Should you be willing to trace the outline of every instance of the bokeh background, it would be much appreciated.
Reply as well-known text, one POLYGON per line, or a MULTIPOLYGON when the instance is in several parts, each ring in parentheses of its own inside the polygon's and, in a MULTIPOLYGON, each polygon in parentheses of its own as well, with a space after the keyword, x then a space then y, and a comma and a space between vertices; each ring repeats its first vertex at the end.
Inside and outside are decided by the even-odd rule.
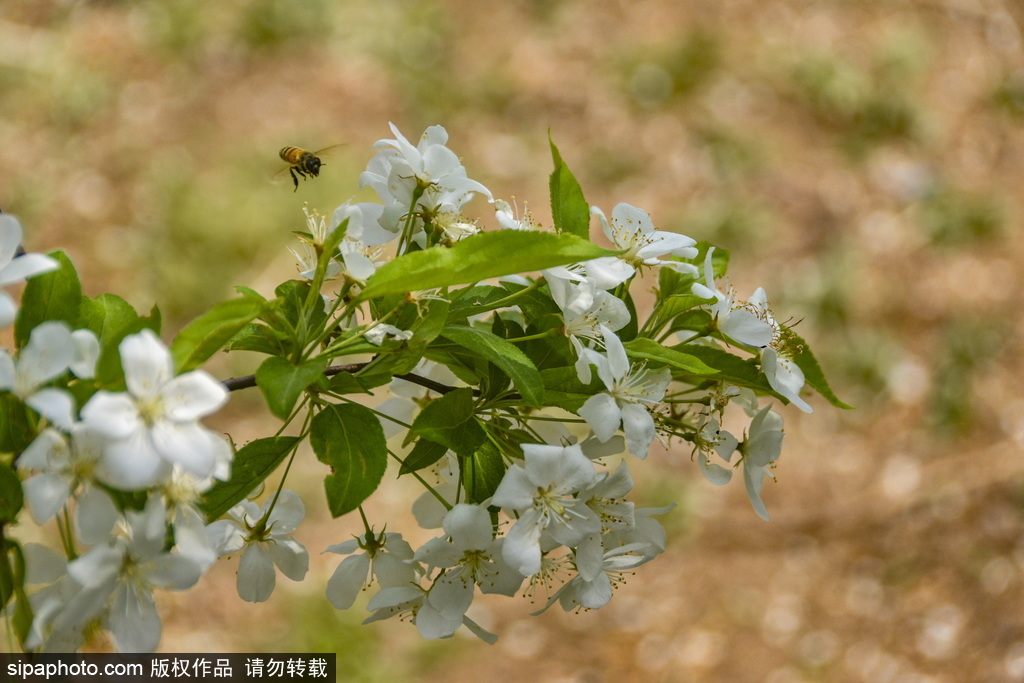
MULTIPOLYGON (((234 562, 220 564, 192 592, 162 596, 165 652, 336 651, 343 680, 1024 681, 1024 396, 1021 195, 1024 184, 1024 5, 1014 0, 517 0, 468 2, 408 0, 95 0, 0 0, 0 209, 20 216, 29 251, 68 250, 90 296, 111 290, 145 311, 157 303, 165 315, 165 337, 241 283, 266 293, 294 272, 291 231, 304 228, 303 205, 326 213, 359 191, 357 177, 392 120, 412 139, 430 124, 444 124, 471 176, 548 224, 549 129, 592 204, 632 203, 650 211, 659 225, 732 250, 731 282, 743 296, 764 285, 777 313, 810 342, 839 396, 856 409, 842 412, 813 396, 814 415, 786 408, 786 449, 765 495, 773 521, 756 518, 738 481, 720 490, 703 481, 684 448, 655 452, 635 472, 645 504, 681 504, 666 518, 671 548, 620 588, 610 605, 596 613, 527 615, 544 600, 482 601, 477 617, 502 636, 492 648, 470 638, 424 643, 407 623, 359 626, 361 608, 337 613, 322 596, 338 557, 318 552, 359 530, 353 520, 331 520, 321 503, 316 462, 295 484, 309 500, 309 519, 296 535, 310 547, 313 567, 302 584, 282 579, 267 605, 244 605, 234 594, 234 562), (314 183, 270 185, 280 146, 316 148, 345 143, 314 183)), ((271 423, 257 396, 237 395, 215 425, 242 440, 266 433, 271 423)), ((371 501, 383 521, 406 509, 411 490, 391 484, 371 501)), ((214 366, 226 375, 250 372, 243 359, 214 366)), ((420 542, 429 536, 397 520, 390 527, 420 542)))

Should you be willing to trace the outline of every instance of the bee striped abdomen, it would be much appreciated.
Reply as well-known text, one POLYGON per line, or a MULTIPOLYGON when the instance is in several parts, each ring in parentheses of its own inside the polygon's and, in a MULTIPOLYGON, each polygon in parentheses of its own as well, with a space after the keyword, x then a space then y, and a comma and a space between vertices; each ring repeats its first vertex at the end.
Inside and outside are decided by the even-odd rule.
POLYGON ((292 146, 285 146, 280 150, 279 154, 282 159, 290 164, 298 164, 305 150, 301 148, 292 146))

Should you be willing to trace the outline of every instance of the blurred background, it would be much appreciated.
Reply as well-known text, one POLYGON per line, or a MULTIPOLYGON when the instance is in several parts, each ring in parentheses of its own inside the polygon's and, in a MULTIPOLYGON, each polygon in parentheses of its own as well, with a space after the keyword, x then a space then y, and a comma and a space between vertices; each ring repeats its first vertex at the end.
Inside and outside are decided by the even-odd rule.
MULTIPOLYGON (((764 285, 777 318, 798 324, 849 412, 812 397, 814 415, 787 408, 785 452, 764 495, 773 521, 756 518, 738 481, 718 490, 703 481, 685 448, 654 452, 634 473, 644 505, 681 504, 663 519, 671 535, 668 553, 636 573, 600 612, 527 616, 546 599, 479 601, 477 619, 502 636, 493 647, 461 634, 446 642, 423 642, 408 623, 360 624, 362 608, 337 613, 322 595, 339 557, 318 552, 360 530, 354 520, 331 520, 323 504, 318 463, 293 485, 307 496, 308 520, 295 535, 309 547, 313 567, 304 583, 280 579, 268 604, 246 605, 234 596, 235 561, 220 563, 192 592, 160 595, 166 652, 336 652, 343 680, 968 681, 1024 680, 1024 395, 1021 193, 1024 183, 1024 6, 1014 0, 594 0, 423 1, 419 0, 132 0, 0 0, 0 208, 21 218, 29 251, 66 250, 79 269, 87 295, 115 292, 143 311, 161 306, 165 338, 240 283, 267 294, 294 271, 291 231, 304 229, 303 205, 325 213, 359 192, 358 176, 392 120, 412 140, 428 125, 442 124, 471 176, 548 225, 549 130, 591 202, 607 211, 623 200, 647 209, 659 225, 731 250, 731 282, 742 297, 764 285), (285 144, 315 149, 344 142, 315 182, 269 185, 285 144)), ((244 442, 274 425, 256 395, 239 394, 214 425, 244 442)), ((406 508, 414 491, 391 482, 370 503, 383 520, 406 508)), ((252 371, 242 360, 214 366, 224 376, 252 371)), ((416 543, 433 535, 391 522, 416 543)), ((486 203, 472 203, 485 225, 493 225, 486 203)))

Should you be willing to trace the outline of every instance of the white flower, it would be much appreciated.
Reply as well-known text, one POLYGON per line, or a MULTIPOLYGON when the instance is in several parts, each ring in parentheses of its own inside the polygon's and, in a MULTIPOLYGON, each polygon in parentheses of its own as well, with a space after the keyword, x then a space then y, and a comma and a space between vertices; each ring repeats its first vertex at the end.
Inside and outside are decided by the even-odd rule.
POLYGON ((63 391, 53 388, 40 389, 43 385, 65 373, 75 356, 75 349, 70 330, 65 323, 57 321, 45 321, 32 330, 28 342, 20 352, 16 363, 5 349, 0 349, 0 390, 10 390, 38 413, 60 427, 69 429, 73 421, 74 402, 70 395, 63 391))
MULTIPOLYGON (((310 244, 304 242, 297 248, 293 248, 289 247, 288 249, 296 259, 297 267, 300 277, 311 281, 315 276, 318 263, 318 255, 316 249, 310 244)), ((336 260, 331 260, 326 268, 324 278, 328 280, 335 278, 341 270, 341 266, 336 260)))
POLYGON ((173 527, 175 544, 181 554, 191 558, 205 570, 217 559, 217 553, 212 544, 208 534, 205 514, 198 507, 204 491, 210 488, 213 482, 210 478, 200 479, 176 466, 173 471, 171 477, 160 485, 159 489, 167 514, 167 522, 173 527))
POLYGON ((281 490, 272 511, 267 512, 274 499, 268 500, 262 508, 250 501, 242 501, 228 512, 235 520, 219 520, 206 527, 212 547, 221 556, 242 550, 236 584, 239 596, 250 603, 268 600, 276 585, 275 566, 291 580, 300 581, 304 578, 309 566, 308 554, 304 546, 290 535, 304 518, 305 508, 301 498, 292 490, 281 490))
POLYGON ((164 552, 164 544, 166 536, 165 512, 158 498, 151 498, 141 513, 127 512, 127 537, 112 539, 108 544, 94 547, 67 565, 68 575, 81 587, 62 607, 61 623, 84 624, 101 614, 119 652, 150 652, 156 649, 160 638, 161 624, 153 596, 153 589, 184 590, 194 585, 202 573, 201 567, 191 559, 181 554, 164 552))
POLYGON ((805 379, 803 372, 793 359, 786 354, 786 350, 779 344, 777 349, 774 345, 761 349, 761 368, 770 384, 775 391, 803 411, 808 413, 813 412, 813 408, 800 396, 800 392, 804 385, 805 379))
POLYGON ((694 444, 697 451, 698 466, 701 472, 708 481, 715 485, 723 485, 729 482, 732 476, 732 470, 711 461, 710 454, 715 453, 727 463, 731 461, 732 456, 738 445, 738 441, 731 433, 720 429, 719 421, 715 418, 709 416, 704 422, 700 430, 694 437, 694 444))
POLYGON ((445 516, 443 527, 446 535, 430 540, 416 552, 416 559, 428 565, 431 569, 438 567, 445 569, 435 582, 427 600, 448 619, 464 616, 472 601, 476 585, 485 593, 495 593, 513 596, 525 578, 503 560, 501 550, 504 539, 493 539, 491 520, 486 508, 475 505, 457 504, 445 516))
POLYGON ((603 538, 603 544, 606 549, 624 546, 629 546, 635 549, 632 551, 641 554, 649 560, 666 550, 667 537, 666 530, 654 516, 666 514, 675 507, 674 503, 668 506, 653 508, 634 508, 634 525, 629 528, 613 530, 605 534, 603 538))
POLYGON ((101 459, 98 477, 111 486, 128 490, 141 489, 166 480, 174 463, 199 478, 215 477, 227 479, 232 455, 230 447, 224 440, 198 424, 198 419, 216 411, 226 403, 229 394, 222 384, 204 371, 197 370, 174 377, 172 357, 161 341, 148 329, 126 338, 119 344, 127 389, 127 393, 97 392, 81 410, 85 422, 111 439, 101 459))
POLYGON ((591 485, 581 490, 577 497, 595 512, 601 522, 602 534, 632 528, 634 524, 634 504, 623 499, 633 489, 633 480, 624 461, 613 473, 605 472, 600 473, 591 485))
POLYGON ((529 210, 524 207, 524 215, 519 219, 510 204, 504 200, 496 199, 494 203, 496 219, 500 228, 522 231, 539 231, 542 227, 533 217, 529 210))
POLYGON ((389 243, 399 235, 397 224, 383 226, 381 222, 384 206, 378 203, 353 203, 347 201, 334 210, 331 223, 332 230, 338 226, 347 219, 346 238, 371 246, 379 246, 389 243))
POLYGON ((451 210, 442 210, 436 215, 434 223, 436 228, 441 230, 441 243, 447 246, 451 246, 464 239, 479 233, 481 229, 475 223, 465 220, 459 212, 451 210))
POLYGON ((610 549, 604 552, 596 571, 591 575, 586 575, 582 570, 552 596, 545 609, 557 599, 565 611, 584 609, 599 609, 610 601, 615 587, 624 582, 633 569, 649 560, 647 556, 633 553, 644 548, 642 542, 610 549))
POLYGON ((41 525, 53 518, 72 496, 77 500, 73 516, 80 540, 87 545, 94 545, 108 537, 118 517, 117 511, 109 496, 96 482, 95 472, 105 441, 101 435, 79 423, 73 428, 70 440, 53 428, 44 429, 16 461, 19 471, 37 471, 24 480, 22 485, 30 512, 36 523, 41 525))
POLYGON ((770 471, 781 454, 783 435, 783 420, 778 414, 772 411, 770 404, 760 411, 752 421, 747 437, 739 449, 743 456, 744 480, 748 495, 757 515, 766 520, 770 519, 760 495, 765 479, 769 477, 774 478, 770 471))
POLYGON ((577 354, 576 372, 581 382, 588 385, 591 380, 590 361, 584 350, 583 339, 589 343, 589 348, 596 346, 603 347, 605 331, 615 332, 625 326, 631 319, 627 306, 622 300, 607 292, 597 289, 590 280, 578 283, 559 277, 546 277, 552 297, 563 313, 564 331, 577 354))
POLYGON ((422 637, 428 640, 452 637, 460 626, 464 626, 484 642, 493 644, 499 637, 486 630, 464 614, 455 619, 448 618, 428 600, 430 592, 418 586, 409 586, 404 588, 383 588, 371 598, 366 608, 373 613, 362 623, 367 624, 398 615, 408 614, 410 619, 422 637))
POLYGON ((594 511, 573 494, 593 483, 596 477, 593 464, 583 454, 579 445, 564 447, 536 444, 523 444, 524 465, 514 464, 507 470, 492 499, 493 505, 522 513, 506 537, 502 552, 505 561, 526 577, 536 574, 541 570, 541 535, 545 532, 559 544, 573 547, 589 534, 600 532, 600 521, 594 511))
POLYGON ((21 225, 13 216, 2 214, 0 218, 0 330, 13 324, 17 311, 17 304, 2 288, 37 275, 57 269, 61 265, 56 260, 41 254, 29 253, 16 256, 23 237, 21 225))
POLYGON ((378 534, 366 533, 359 537, 339 544, 331 545, 324 551, 349 556, 342 561, 329 579, 326 590, 327 598, 336 609, 348 609, 353 604, 358 593, 376 580, 381 588, 394 587, 407 587, 416 584, 418 565, 413 562, 414 554, 412 548, 398 533, 382 533, 378 534))
POLYGON ((412 145, 393 124, 389 124, 395 139, 380 139, 374 146, 380 149, 360 177, 360 187, 371 185, 385 205, 380 223, 383 227, 398 225, 411 208, 413 195, 421 193, 416 206, 432 215, 444 210, 458 211, 476 192, 491 198, 491 194, 485 186, 467 177, 466 172, 457 155, 446 147, 448 136, 443 126, 428 127, 416 146, 412 145))
POLYGON ((718 290, 715 283, 712 257, 715 247, 710 247, 707 252, 704 265, 705 284, 695 282, 692 286, 693 295, 703 298, 716 300, 708 307, 719 328, 726 337, 738 343, 758 348, 764 347, 772 342, 777 325, 767 309, 766 297, 763 288, 758 288, 748 302, 734 302, 735 294, 731 289, 727 295, 718 290))
POLYGON ((714 280, 712 260, 713 247, 708 250, 705 260, 705 284, 693 283, 692 288, 693 295, 716 300, 709 308, 722 333, 733 341, 760 349, 761 368, 773 390, 805 412, 813 412, 812 408, 799 394, 806 380, 803 373, 792 357, 792 351, 787 343, 788 336, 770 312, 765 291, 758 287, 747 301, 734 302, 734 293, 724 294, 717 289, 714 280))
POLYGON ((687 264, 674 261, 663 261, 656 257, 669 253, 684 258, 695 258, 698 254, 694 239, 680 234, 656 230, 648 213, 630 204, 620 203, 614 207, 610 223, 599 207, 591 207, 590 213, 597 216, 606 236, 616 248, 627 252, 615 258, 633 268, 648 266, 668 266, 681 272, 697 274, 697 268, 691 264, 687 264))
POLYGON ((67 576, 67 562, 63 556, 44 546, 34 543, 25 543, 22 548, 25 559, 25 585, 43 585, 28 596, 34 616, 32 624, 25 640, 25 650, 30 651, 53 652, 75 652, 82 646, 85 637, 82 624, 72 622, 63 611, 65 606, 81 588, 74 580, 67 576))
POLYGON ((670 369, 651 370, 643 366, 632 372, 624 347, 618 337, 609 332, 604 335, 606 347, 606 355, 589 351, 588 356, 597 366, 598 374, 607 389, 589 398, 578 411, 601 442, 609 441, 619 427, 623 428, 629 453, 641 458, 646 458, 648 450, 656 435, 654 420, 644 404, 656 404, 661 401, 671 380, 670 369))

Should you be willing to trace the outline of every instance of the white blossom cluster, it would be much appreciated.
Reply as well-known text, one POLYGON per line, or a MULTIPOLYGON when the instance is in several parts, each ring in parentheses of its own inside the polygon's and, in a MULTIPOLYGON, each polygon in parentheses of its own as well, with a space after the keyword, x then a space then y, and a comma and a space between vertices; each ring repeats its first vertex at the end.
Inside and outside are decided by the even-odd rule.
MULTIPOLYGON (((37 326, 16 356, 0 348, 0 392, 11 392, 40 416, 39 435, 16 461, 29 511, 39 525, 70 512, 77 551, 66 558, 32 545, 28 558, 35 618, 27 647, 58 651, 80 647, 89 624, 102 623, 122 652, 155 650, 161 631, 153 590, 190 588, 219 556, 240 555, 236 587, 242 600, 266 601, 274 591, 277 569, 293 581, 303 580, 310 565, 307 550, 294 535, 306 512, 302 499, 287 488, 268 494, 262 506, 248 499, 232 508, 228 518, 207 523, 196 504, 214 481, 230 478, 233 451, 228 442, 199 423, 227 402, 226 387, 201 369, 176 375, 169 349, 148 329, 126 337, 119 348, 125 383, 124 391, 97 391, 79 409, 71 392, 47 386, 59 377, 91 378, 100 346, 94 334, 52 321, 37 326), (132 507, 115 504, 114 491, 139 493, 132 507)), ((617 333, 631 322, 625 302, 611 292, 645 268, 669 268, 696 276, 698 250, 690 237, 657 230, 647 212, 624 202, 614 207, 609 218, 595 206, 590 211, 619 255, 546 270, 541 274, 559 310, 579 381, 589 385, 596 374, 602 388, 577 411, 590 433, 576 439, 566 430, 531 428, 538 442, 524 444, 490 499, 478 505, 462 504, 454 493, 459 476, 457 460, 445 457, 436 471, 444 481, 413 506, 418 522, 441 533, 416 550, 397 532, 367 532, 323 551, 344 556, 327 585, 327 598, 334 607, 347 610, 370 585, 368 622, 402 614, 427 638, 449 637, 463 626, 490 643, 497 637, 466 616, 477 592, 510 596, 549 587, 547 607, 557 602, 566 610, 597 609, 609 603, 614 588, 638 567, 665 550, 666 532, 655 518, 671 508, 639 508, 627 499, 634 485, 625 458, 646 458, 655 439, 672 437, 660 425, 672 373, 631 362, 617 333)), ((510 230, 539 230, 529 214, 521 218, 466 173, 440 125, 429 128, 414 146, 392 125, 393 138, 382 140, 359 181, 377 192, 380 202, 342 203, 329 220, 308 213, 309 238, 295 253, 301 276, 313 280, 318 265, 316 248, 346 219, 346 235, 324 278, 364 285, 381 264, 387 247, 397 240, 426 244, 421 212, 449 246, 480 230, 462 215, 468 201, 479 194, 493 203, 497 225, 510 230)), ((739 463, 756 514, 768 518, 760 492, 782 450, 782 418, 745 388, 720 386, 699 419, 692 441, 699 470, 714 484, 725 484, 739 463), (732 399, 743 405, 751 419, 742 439, 721 428, 725 407, 732 399)), ((693 287, 725 338, 760 350, 760 364, 775 392, 810 412, 800 393, 805 381, 760 288, 745 302, 716 288, 709 249, 702 277, 693 287)), ((0 286, 57 268, 54 260, 34 254, 13 257, 22 233, 15 219, 0 215, 0 286)), ((385 433, 394 433, 435 396, 425 389, 396 378, 391 385, 393 397, 379 408, 385 433)), ((372 345, 413 336, 385 321, 363 320, 364 336, 372 345)), ((456 387, 458 380, 443 367, 424 362, 416 373, 456 387)), ((0 291, 0 328, 12 325, 16 311, 13 299, 0 291)), ((325 311, 337 303, 326 296, 325 311)))

